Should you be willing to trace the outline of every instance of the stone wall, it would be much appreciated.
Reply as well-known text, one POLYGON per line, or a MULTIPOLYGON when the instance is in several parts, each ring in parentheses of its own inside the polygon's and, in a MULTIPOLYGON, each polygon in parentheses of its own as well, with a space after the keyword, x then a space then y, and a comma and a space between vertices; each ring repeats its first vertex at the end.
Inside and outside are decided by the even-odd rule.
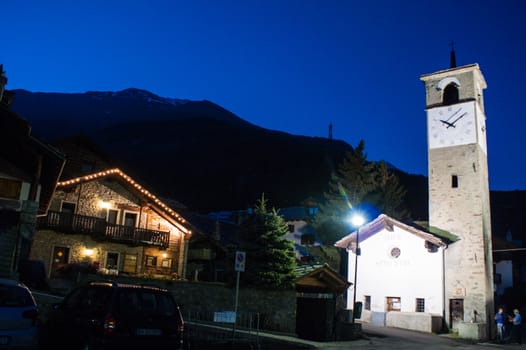
POLYGON ((442 317, 434 315, 428 313, 410 312, 388 312, 386 315, 386 326, 391 327, 407 329, 412 330, 429 333, 437 333, 441 331, 442 325, 442 317))
POLYGON ((93 240, 90 235, 76 234, 65 234, 47 230, 36 231, 33 241, 30 258, 34 260, 40 260, 45 261, 48 277, 52 270, 53 248, 57 246, 69 248, 70 255, 68 259, 68 263, 78 263, 85 262, 89 263, 98 262, 101 267, 105 267, 106 252, 118 252, 120 255, 120 270, 121 270, 125 254, 137 255, 137 273, 143 273, 142 269, 143 263, 142 259, 143 253, 143 247, 139 246, 129 246, 122 244, 106 242, 98 242, 93 240), (92 254, 88 256, 84 253, 86 248, 92 249, 92 254))
MULTIPOLYGON (((296 323, 296 296, 295 291, 275 291, 256 289, 240 288, 239 294, 238 309, 239 314, 251 312, 260 314, 260 329, 291 333, 295 333, 296 323)), ((233 311, 235 302, 235 287, 231 287, 225 284, 213 283, 156 280, 150 279, 146 283, 153 284, 169 289, 173 294, 181 308, 184 318, 194 317, 199 312, 205 313, 225 311, 233 311)), ((145 283, 144 279, 136 279, 119 276, 112 279, 119 282, 138 283, 145 283)), ((107 279, 107 277, 99 275, 87 275, 82 277, 82 281, 98 279, 107 279)))

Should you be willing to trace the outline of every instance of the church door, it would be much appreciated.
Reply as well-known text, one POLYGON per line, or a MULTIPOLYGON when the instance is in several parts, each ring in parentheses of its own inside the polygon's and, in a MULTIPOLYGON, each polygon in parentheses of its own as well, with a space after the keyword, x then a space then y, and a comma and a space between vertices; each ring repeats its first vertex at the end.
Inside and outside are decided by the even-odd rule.
POLYGON ((463 299, 450 299, 450 328, 454 328, 452 329, 458 328, 458 324, 463 321, 464 317, 464 312, 463 299))

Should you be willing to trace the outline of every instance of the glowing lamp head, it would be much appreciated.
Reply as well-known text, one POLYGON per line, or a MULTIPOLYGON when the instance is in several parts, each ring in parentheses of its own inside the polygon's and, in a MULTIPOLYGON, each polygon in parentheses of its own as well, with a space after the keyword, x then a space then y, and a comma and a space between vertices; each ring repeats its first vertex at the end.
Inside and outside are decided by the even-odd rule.
POLYGON ((366 221, 364 216, 360 213, 354 212, 356 213, 352 213, 348 219, 349 223, 354 227, 359 227, 363 225, 366 221))

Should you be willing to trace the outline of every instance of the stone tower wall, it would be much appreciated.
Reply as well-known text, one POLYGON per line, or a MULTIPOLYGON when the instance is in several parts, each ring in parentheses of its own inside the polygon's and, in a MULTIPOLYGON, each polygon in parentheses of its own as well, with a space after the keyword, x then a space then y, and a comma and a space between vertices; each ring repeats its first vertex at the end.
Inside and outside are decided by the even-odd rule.
MULTIPOLYGON (((429 213, 429 225, 448 231, 458 236, 459 240, 449 245, 445 252, 444 280, 445 322, 452 327, 449 302, 453 299, 461 299, 463 303, 463 318, 455 322, 469 322, 485 323, 485 337, 490 336, 493 323, 493 274, 487 153, 478 143, 449 147, 428 149, 429 213), (458 178, 458 186, 453 188, 453 175, 458 178)), ((425 83, 426 93, 426 105, 428 109, 442 105, 443 90, 448 83, 454 81, 458 86, 459 102, 474 101, 484 112, 484 107, 482 90, 486 88, 486 83, 477 64, 445 70, 421 76, 421 80, 425 83)), ((475 130, 478 138, 486 138, 485 132, 480 133, 475 130)))
MULTIPOLYGON (((466 145, 449 148, 443 148, 430 150, 429 155, 429 219, 430 225, 449 231, 459 236, 460 240, 449 245, 446 251, 445 268, 445 299, 464 299, 464 322, 475 320, 479 322, 488 322, 492 314, 492 271, 491 230, 489 224, 489 191, 482 190, 488 188, 488 174, 485 154, 481 151, 479 145, 466 145), (452 175, 456 175, 458 179, 458 188, 452 188, 452 175)), ((449 308, 446 306, 446 321, 449 321, 449 308)))

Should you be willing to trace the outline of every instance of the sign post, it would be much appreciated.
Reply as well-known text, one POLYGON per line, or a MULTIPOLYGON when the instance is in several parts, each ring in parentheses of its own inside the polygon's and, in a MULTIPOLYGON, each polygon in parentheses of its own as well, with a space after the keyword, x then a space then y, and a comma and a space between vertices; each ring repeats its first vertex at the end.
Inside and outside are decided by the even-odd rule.
POLYGON ((232 342, 234 342, 236 330, 237 318, 238 301, 239 293, 239 288, 240 272, 245 272, 246 253, 241 251, 236 251, 235 262, 235 266, 234 266, 236 273, 237 271, 236 282, 235 302, 234 311, 235 318, 234 320, 233 329, 232 342))

